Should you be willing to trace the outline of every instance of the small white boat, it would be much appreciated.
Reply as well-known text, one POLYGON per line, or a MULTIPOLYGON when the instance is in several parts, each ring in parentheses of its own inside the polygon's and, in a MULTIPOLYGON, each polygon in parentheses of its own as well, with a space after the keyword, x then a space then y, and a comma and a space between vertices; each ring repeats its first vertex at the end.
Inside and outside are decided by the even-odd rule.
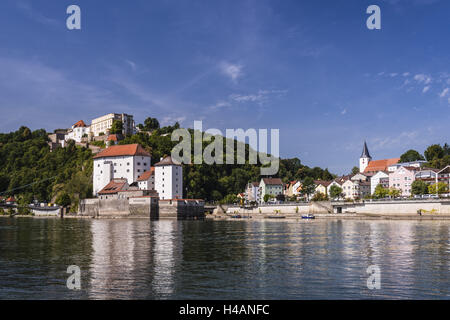
POLYGON ((309 214, 305 214, 300 217, 303 219, 315 219, 315 216, 313 214, 307 213, 309 214))

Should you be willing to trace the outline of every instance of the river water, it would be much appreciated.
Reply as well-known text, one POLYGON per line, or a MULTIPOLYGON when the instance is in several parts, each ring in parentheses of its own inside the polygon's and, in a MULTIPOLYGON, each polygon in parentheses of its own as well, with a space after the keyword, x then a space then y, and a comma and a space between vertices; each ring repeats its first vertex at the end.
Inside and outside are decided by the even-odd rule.
POLYGON ((450 295, 450 221, 377 221, 347 220, 283 221, 178 221, 55 219, 23 218, 0 218, 0 299, 375 299, 448 299, 450 295), (81 290, 69 290, 66 285, 69 265, 78 265, 81 271, 81 290), (367 288, 368 266, 378 266, 380 290, 367 288))

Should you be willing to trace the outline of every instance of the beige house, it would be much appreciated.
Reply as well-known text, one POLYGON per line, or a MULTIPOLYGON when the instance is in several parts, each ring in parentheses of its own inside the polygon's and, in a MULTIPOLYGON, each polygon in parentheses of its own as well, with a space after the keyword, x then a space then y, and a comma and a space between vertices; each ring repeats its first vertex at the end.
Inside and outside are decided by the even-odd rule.
POLYGON ((315 180, 314 182, 316 186, 315 191, 316 195, 318 193, 323 193, 321 194, 327 195, 328 193, 328 187, 331 183, 331 181, 315 180))
POLYGON ((124 114, 111 113, 92 120, 90 128, 91 135, 95 137, 100 135, 102 133, 105 135, 109 135, 114 121, 117 120, 121 121, 123 126, 122 135, 133 134, 135 133, 135 123, 132 115, 124 114))
POLYGON ((351 199, 353 200, 358 199, 362 199, 365 197, 370 195, 370 182, 368 181, 354 180, 349 179, 342 184, 343 193, 345 198, 351 199))

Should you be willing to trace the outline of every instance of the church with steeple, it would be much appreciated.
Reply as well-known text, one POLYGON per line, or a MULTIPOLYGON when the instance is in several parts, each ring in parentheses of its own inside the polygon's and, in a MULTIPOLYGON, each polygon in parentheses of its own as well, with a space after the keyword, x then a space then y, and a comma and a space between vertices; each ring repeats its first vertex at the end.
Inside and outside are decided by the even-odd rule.
POLYGON ((366 141, 365 140, 362 153, 360 157, 359 163, 360 173, 363 173, 367 175, 372 175, 380 171, 387 171, 388 167, 399 162, 400 158, 396 158, 379 160, 373 160, 369 152, 366 141))
POLYGON ((372 159, 369 152, 366 141, 364 141, 364 145, 362 153, 359 161, 360 173, 363 173, 369 164, 369 163, 372 159))

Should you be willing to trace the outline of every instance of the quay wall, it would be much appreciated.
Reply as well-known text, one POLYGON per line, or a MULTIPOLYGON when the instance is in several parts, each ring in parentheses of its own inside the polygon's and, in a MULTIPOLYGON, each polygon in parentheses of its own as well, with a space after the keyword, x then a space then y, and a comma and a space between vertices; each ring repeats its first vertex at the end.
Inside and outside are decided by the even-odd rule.
POLYGON ((267 215, 279 213, 289 215, 295 214, 298 215, 309 213, 318 214, 331 213, 379 215, 379 216, 390 215, 406 215, 404 216, 418 215, 418 211, 421 211, 423 215, 446 215, 450 216, 450 200, 394 200, 390 201, 368 201, 356 203, 348 202, 316 202, 296 204, 272 205, 261 206, 249 209, 231 206, 227 208, 226 215, 238 214, 243 215, 267 215))
POLYGON ((201 200, 159 200, 158 197, 150 196, 137 196, 139 197, 99 199, 98 198, 81 200, 80 202, 78 215, 83 216, 87 216, 96 218, 107 217, 117 218, 124 217, 144 217, 152 219, 202 219, 205 217, 204 208, 204 202, 201 200))
MULTIPOLYGON (((264 215, 268 215, 280 213, 287 214, 303 214, 310 213, 310 205, 306 203, 290 205, 270 205, 264 206, 254 207, 250 209, 237 207, 227 207, 226 214, 230 215, 234 214, 247 215, 257 215, 259 214, 264 215)), ((328 212, 324 210, 320 212, 328 212)))
POLYGON ((335 214, 340 206, 342 209, 342 213, 374 214, 375 215, 417 215, 420 210, 425 215, 429 214, 444 215, 450 215, 450 200, 424 200, 420 201, 414 200, 408 201, 378 201, 350 204, 344 204, 341 206, 338 204, 333 205, 335 214))

